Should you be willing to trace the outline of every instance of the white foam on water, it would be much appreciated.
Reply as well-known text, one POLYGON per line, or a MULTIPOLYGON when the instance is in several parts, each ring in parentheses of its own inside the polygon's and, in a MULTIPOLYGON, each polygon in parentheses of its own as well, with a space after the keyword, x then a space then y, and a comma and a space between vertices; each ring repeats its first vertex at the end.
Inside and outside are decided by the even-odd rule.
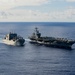
POLYGON ((25 41, 29 42, 31 40, 29 39, 25 39, 25 41))
POLYGON ((30 39, 25 39, 25 41, 30 41, 30 39))

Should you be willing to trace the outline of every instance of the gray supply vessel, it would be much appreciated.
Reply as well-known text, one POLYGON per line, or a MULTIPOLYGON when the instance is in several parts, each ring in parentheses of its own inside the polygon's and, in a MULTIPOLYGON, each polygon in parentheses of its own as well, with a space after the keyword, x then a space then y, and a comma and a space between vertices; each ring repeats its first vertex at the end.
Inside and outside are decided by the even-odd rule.
POLYGON ((19 46, 23 46, 25 41, 23 38, 24 37, 19 36, 15 33, 13 33, 9 32, 11 33, 7 34, 3 40, 3 43, 9 45, 19 46))

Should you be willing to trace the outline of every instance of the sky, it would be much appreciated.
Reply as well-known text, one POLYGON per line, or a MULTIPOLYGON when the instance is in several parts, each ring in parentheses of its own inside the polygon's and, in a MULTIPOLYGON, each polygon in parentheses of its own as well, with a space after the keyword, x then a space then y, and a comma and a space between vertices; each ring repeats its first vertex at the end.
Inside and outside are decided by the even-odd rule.
POLYGON ((0 22, 75 22, 75 0, 0 0, 0 22))

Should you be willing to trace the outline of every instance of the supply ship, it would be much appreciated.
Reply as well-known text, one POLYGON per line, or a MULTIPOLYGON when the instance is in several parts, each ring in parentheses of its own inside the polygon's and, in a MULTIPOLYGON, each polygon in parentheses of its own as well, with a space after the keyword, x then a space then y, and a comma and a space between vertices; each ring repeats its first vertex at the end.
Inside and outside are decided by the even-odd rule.
POLYGON ((23 38, 24 37, 19 36, 15 33, 11 33, 10 31, 10 33, 6 35, 3 39, 3 43, 9 45, 19 46, 23 46, 25 41, 23 38))
POLYGON ((41 34, 36 26, 35 31, 36 32, 32 33, 33 34, 29 37, 27 37, 31 40, 29 42, 33 44, 43 45, 46 46, 51 47, 55 47, 62 48, 71 49, 72 46, 75 42, 75 40, 71 40, 64 38, 59 38, 51 37, 43 36, 45 37, 41 36, 41 34))

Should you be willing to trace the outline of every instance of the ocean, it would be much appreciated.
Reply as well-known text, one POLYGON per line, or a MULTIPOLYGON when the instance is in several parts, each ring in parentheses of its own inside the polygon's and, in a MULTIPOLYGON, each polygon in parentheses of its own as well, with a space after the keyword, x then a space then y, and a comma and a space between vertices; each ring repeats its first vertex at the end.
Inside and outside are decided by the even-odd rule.
POLYGON ((39 31, 41 32, 42 36, 48 36, 55 37, 66 38, 75 40, 75 23, 69 22, 1 22, 0 25, 0 75, 75 75, 75 43, 72 47, 72 50, 56 48, 42 46, 30 44, 28 38, 34 31, 35 27, 38 27, 39 31), (19 34, 17 35, 21 35, 26 41, 25 42, 25 46, 21 47, 7 45, 3 44, 2 39, 5 35, 9 33, 9 32, 13 32, 19 34))

